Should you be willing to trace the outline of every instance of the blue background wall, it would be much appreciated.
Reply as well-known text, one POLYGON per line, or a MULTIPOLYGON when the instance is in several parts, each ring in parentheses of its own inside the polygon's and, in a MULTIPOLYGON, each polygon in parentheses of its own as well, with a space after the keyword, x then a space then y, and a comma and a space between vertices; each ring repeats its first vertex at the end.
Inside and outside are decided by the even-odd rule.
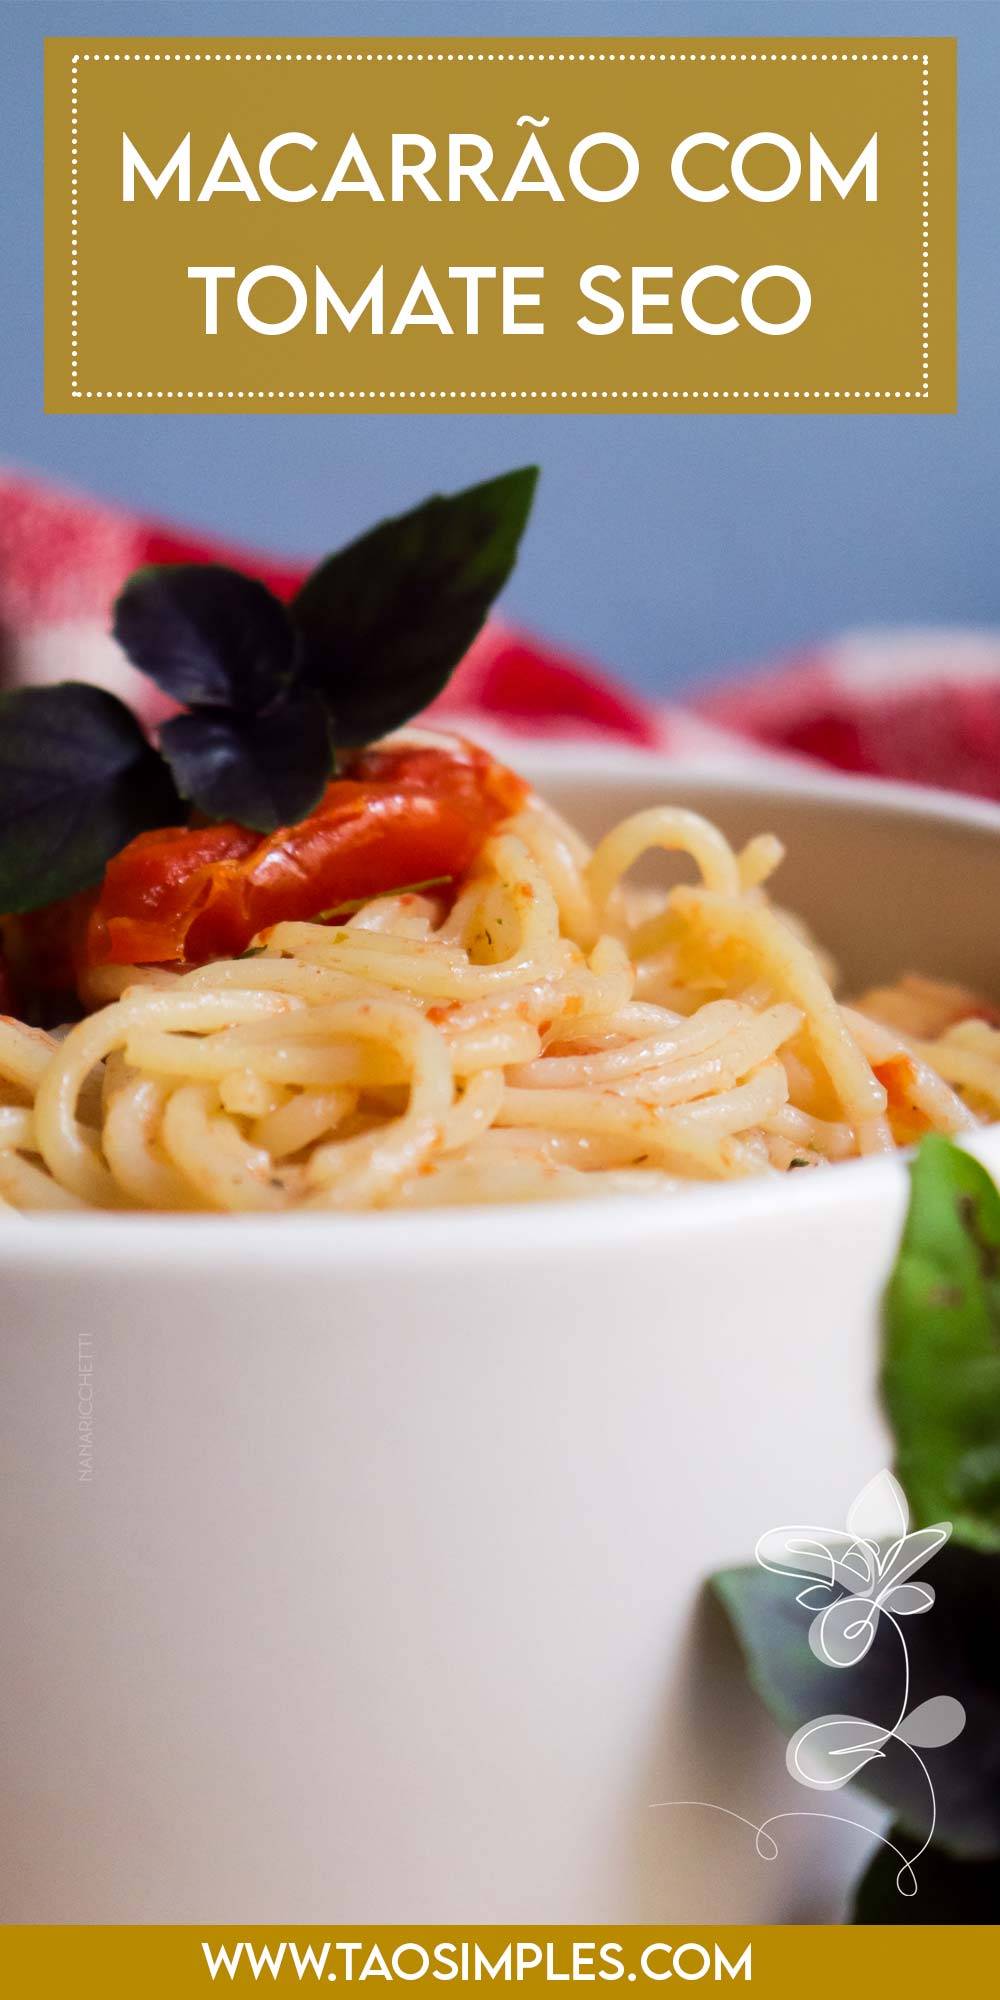
POLYGON ((731 662, 756 660, 852 623, 1000 622, 1000 246, 996 221, 1000 204, 1000 7, 992 0, 953 0, 953 4, 807 4, 673 4, 673 0, 521 0, 395 0, 395 4, 305 4, 305 0, 81 1, 5 0, 0 53, 0 239, 8 288, 0 352, 0 455, 161 514, 293 554, 311 555, 430 490, 537 457, 545 468, 536 524, 507 600, 509 611, 553 637, 579 646, 652 691, 688 686, 731 662), (957 34, 960 72, 960 413, 956 416, 295 416, 44 416, 41 406, 41 53, 44 34, 179 34, 192 33, 957 34))

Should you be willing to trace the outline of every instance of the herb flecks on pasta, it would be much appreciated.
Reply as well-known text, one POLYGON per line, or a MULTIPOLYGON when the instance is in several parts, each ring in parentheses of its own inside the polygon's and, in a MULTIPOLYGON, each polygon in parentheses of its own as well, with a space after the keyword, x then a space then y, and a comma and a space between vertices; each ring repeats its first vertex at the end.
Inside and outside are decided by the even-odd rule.
MULTIPOLYGON (((689 811, 665 806, 631 816, 590 852, 574 831, 525 789, 448 879, 369 898, 339 922, 284 918, 264 926, 243 951, 198 965, 88 963, 80 990, 90 1012, 60 1039, 11 1020, 0 1022, 0 1196, 15 1209, 204 1210, 267 1213, 378 1209, 581 1197, 631 1191, 664 1198, 687 1182, 754 1178, 893 1150, 929 1129, 957 1134, 1000 1112, 1000 1033, 972 994, 911 977, 847 1007, 834 996, 828 963, 767 894, 781 846, 767 835, 735 853, 717 828, 689 811), (634 889, 623 877, 649 849, 673 849, 694 861, 698 881, 668 890, 634 889)), ((436 740, 423 755, 469 756, 436 740)))

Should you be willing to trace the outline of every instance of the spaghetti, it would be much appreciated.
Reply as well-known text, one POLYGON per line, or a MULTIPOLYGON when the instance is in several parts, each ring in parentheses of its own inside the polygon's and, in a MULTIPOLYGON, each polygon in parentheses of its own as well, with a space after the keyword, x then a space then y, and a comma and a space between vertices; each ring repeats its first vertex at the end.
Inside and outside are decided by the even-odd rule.
POLYGON ((956 1134, 1000 1113, 1000 1034, 968 993, 911 977, 849 1008, 838 1003, 823 956, 766 892, 782 848, 766 834, 736 853, 717 828, 691 811, 665 806, 632 815, 590 851, 553 811, 531 796, 488 837, 458 885, 371 897, 344 922, 283 920, 259 932, 249 952, 192 967, 93 965, 83 977, 84 1019, 53 1035, 8 1018, 0 1019, 0 1196, 7 1208, 264 1212, 352 1210, 563 1198, 632 1190, 663 1194, 687 1182, 760 1176, 893 1150, 931 1128, 956 1134), (698 883, 658 892, 630 888, 623 878, 649 849, 677 850, 696 863, 698 883))

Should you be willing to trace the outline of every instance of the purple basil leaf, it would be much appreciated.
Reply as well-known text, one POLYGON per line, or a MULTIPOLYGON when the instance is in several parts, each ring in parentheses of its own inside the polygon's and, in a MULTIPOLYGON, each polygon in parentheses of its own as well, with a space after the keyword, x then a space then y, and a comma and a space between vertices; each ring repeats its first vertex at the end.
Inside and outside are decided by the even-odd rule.
POLYGON ((131 662, 177 702, 193 706, 232 708, 253 714, 273 703, 291 680, 295 664, 295 635, 285 608, 262 583, 223 566, 207 564, 154 567, 140 571, 128 581, 116 602, 113 631, 131 662))
POLYGON ((303 674, 322 692, 331 714, 338 745, 352 746, 374 741, 424 709, 441 691, 482 626, 490 606, 510 574, 533 499, 538 469, 528 466, 452 496, 436 496, 408 514, 386 521, 324 562, 308 579, 289 608, 303 642, 303 674))
POLYGON ((299 821, 317 805, 332 770, 333 753, 327 713, 320 695, 308 688, 295 688, 263 715, 250 715, 220 710, 202 710, 173 718, 160 729, 160 744, 182 796, 213 821, 231 820, 263 833, 299 821))
POLYGON ((0 910, 10 914, 39 907, 99 883, 108 860, 141 831, 176 821, 183 816, 168 770, 125 705, 106 692, 88 685, 69 682, 50 687, 18 690, 0 696, 0 910))

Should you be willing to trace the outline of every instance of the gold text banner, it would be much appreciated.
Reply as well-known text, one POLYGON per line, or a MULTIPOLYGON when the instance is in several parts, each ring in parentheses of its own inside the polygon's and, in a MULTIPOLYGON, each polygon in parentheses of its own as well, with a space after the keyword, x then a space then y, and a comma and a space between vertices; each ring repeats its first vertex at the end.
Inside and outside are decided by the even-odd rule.
POLYGON ((613 40, 167 40, 57 38, 46 45, 46 407, 53 411, 522 411, 573 412, 950 411, 955 397, 955 43, 946 39, 649 40, 626 36, 613 40))
POLYGON ((845 1992, 864 2000, 907 1987, 928 1993, 988 1991, 995 1984, 997 1933, 992 1927, 772 1926, 603 1930, 592 1928, 344 1927, 281 1932, 269 1928, 46 1926, 0 1928, 0 1988, 12 1995, 72 1994, 75 2000, 182 2000, 211 1993, 321 1993, 332 1987, 451 1993, 554 1988, 611 1991, 747 1993, 769 2000, 842 2000, 845 1992))

